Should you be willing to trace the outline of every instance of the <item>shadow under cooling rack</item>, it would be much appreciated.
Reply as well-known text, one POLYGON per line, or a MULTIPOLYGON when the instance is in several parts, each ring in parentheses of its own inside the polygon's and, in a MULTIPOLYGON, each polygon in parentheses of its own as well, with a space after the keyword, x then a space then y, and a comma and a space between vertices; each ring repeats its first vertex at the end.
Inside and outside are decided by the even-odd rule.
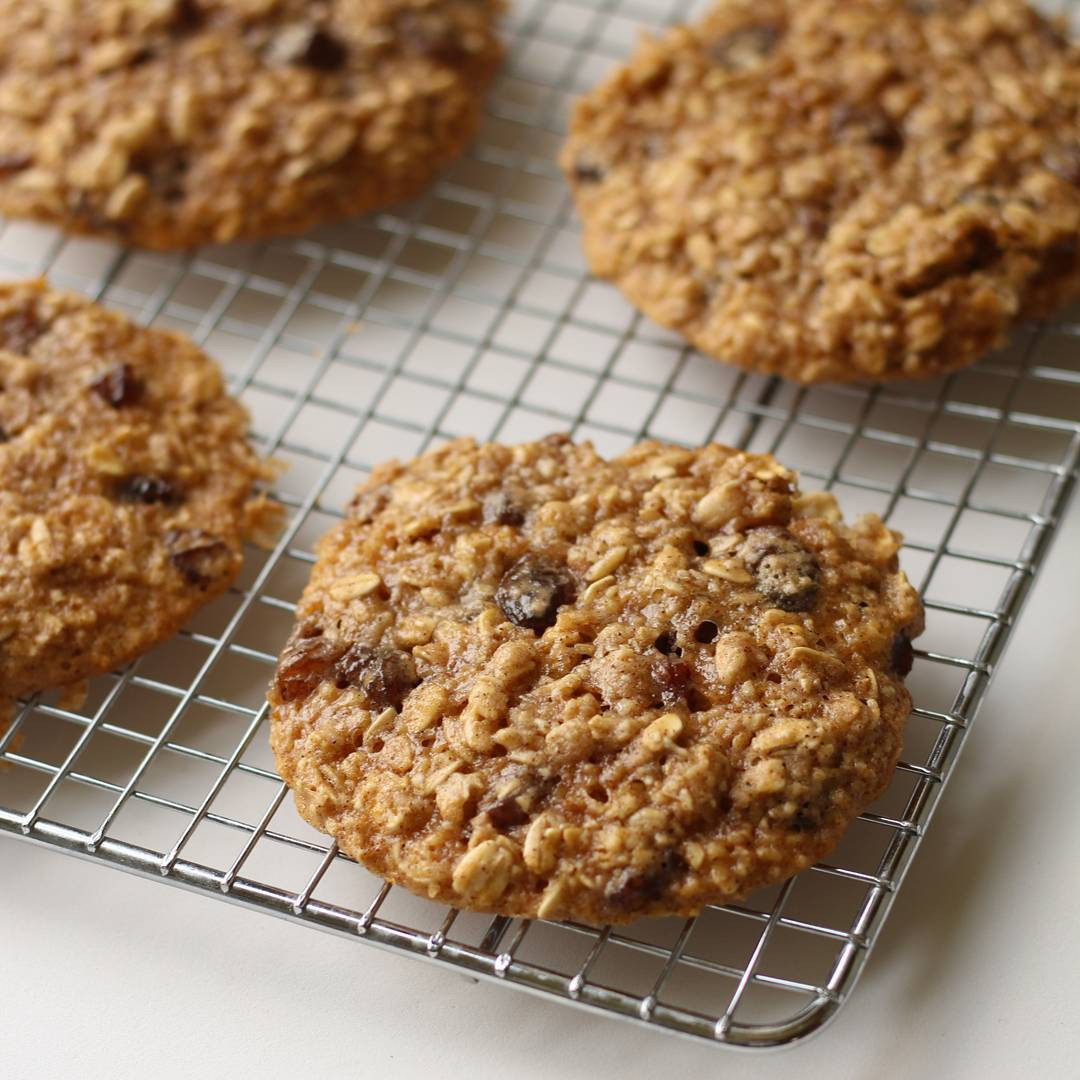
POLYGON ((800 389, 709 362, 634 313, 610 286, 587 277, 569 201, 553 160, 568 103, 630 49, 639 28, 684 16, 692 5, 664 0, 535 0, 515 5, 507 30, 511 51, 477 143, 428 193, 410 205, 290 240, 201 251, 183 259, 130 251, 24 224, 0 222, 0 268, 10 277, 42 272, 153 325, 183 329, 217 358, 250 411, 259 448, 288 465, 275 493, 289 511, 288 525, 274 552, 251 550, 239 583, 174 639, 119 673, 95 680, 78 708, 51 693, 22 704, 0 743, 0 831, 445 965, 663 1029, 735 1046, 776 1046, 816 1030, 848 996, 907 869, 1062 515, 1080 459, 1080 307, 1050 325, 1023 328, 1005 348, 965 371, 927 384, 800 389), (694 445, 713 439, 773 454, 802 470, 804 487, 835 491, 848 515, 873 510, 906 535, 902 564, 927 601, 928 623, 909 682, 917 704, 907 728, 903 759, 886 794, 856 822, 829 860, 784 884, 690 920, 648 920, 617 930, 460 914, 382 885, 301 822, 272 764, 267 742, 265 690, 321 533, 339 517, 354 487, 374 464, 461 435, 521 442, 557 430, 570 431, 612 454, 647 436, 694 445))

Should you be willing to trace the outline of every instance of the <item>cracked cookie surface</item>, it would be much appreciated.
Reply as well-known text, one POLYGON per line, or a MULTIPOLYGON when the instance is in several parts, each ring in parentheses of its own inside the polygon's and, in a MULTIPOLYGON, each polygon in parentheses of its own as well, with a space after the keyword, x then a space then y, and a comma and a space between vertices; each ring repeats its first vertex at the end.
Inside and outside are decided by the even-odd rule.
POLYGON ((694 451, 648 442, 606 462, 589 445, 553 437, 521 447, 454 442, 410 462, 381 465, 358 491, 345 519, 324 538, 271 690, 273 750, 305 820, 334 837, 342 850, 393 882, 459 908, 603 924, 645 915, 688 914, 789 876, 827 854, 851 820, 883 790, 895 765, 911 700, 903 684, 923 615, 918 597, 897 565, 899 539, 873 516, 845 526, 831 495, 797 493, 794 476, 771 459, 713 445, 694 451))
POLYGON ((582 218, 586 253, 593 272, 617 283, 631 301, 656 321, 676 329, 704 352, 742 367, 807 382, 931 377, 970 364, 1023 318, 1042 315, 1080 292, 1080 51, 1058 27, 1018 0, 721 0, 700 23, 643 43, 631 61, 578 103, 562 160, 582 218))
POLYGON ((99 0, 93 4, 31 0, 0 0, 0 213, 55 223, 71 231, 102 234, 149 248, 180 248, 298 231, 413 196, 460 151, 477 124, 482 99, 502 52, 493 28, 502 0, 99 0))
POLYGON ((266 473, 247 443, 248 413, 227 395, 218 367, 191 343, 175 333, 144 329, 80 296, 50 290, 42 281, 0 286, 0 696, 22 696, 50 686, 66 686, 125 663, 176 632, 197 609, 223 592, 240 571, 244 535, 268 524, 266 503, 252 496, 253 484, 266 473))

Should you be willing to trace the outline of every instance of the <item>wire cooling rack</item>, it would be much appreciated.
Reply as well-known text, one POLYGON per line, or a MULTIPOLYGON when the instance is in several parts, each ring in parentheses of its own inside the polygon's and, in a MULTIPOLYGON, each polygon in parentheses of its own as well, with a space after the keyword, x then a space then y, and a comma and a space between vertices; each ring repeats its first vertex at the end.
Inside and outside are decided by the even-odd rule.
POLYGON ((534 0, 516 5, 507 25, 511 53, 476 146, 421 199, 402 208, 291 240, 201 251, 187 259, 136 253, 22 224, 0 225, 0 266, 10 276, 43 272, 152 324, 182 328, 217 357, 250 410, 260 447, 289 465, 276 493, 290 514, 274 552, 250 550, 243 578, 178 637, 119 674, 95 680, 78 708, 54 694, 21 704, 0 749, 0 830, 277 915, 662 1029, 738 1047, 779 1045, 818 1029, 848 997, 922 836, 1062 514, 1080 455, 1080 307, 1052 325, 1027 327, 1003 350, 961 373, 930 384, 806 390, 717 366, 634 314, 612 288, 586 275, 568 197, 553 162, 569 101, 631 48, 639 30, 690 15, 691 4, 656 0, 534 0), (804 486, 833 489, 849 513, 874 510, 907 535, 902 562, 927 599, 928 623, 910 681, 916 700, 902 762, 886 795, 857 821, 828 862, 738 905, 709 909, 694 920, 646 920, 617 931, 456 913, 380 883, 300 821, 269 756, 264 692, 321 535, 371 465, 461 434, 515 441, 567 429, 613 453, 646 435, 695 445, 713 439, 772 453, 803 470, 804 486))

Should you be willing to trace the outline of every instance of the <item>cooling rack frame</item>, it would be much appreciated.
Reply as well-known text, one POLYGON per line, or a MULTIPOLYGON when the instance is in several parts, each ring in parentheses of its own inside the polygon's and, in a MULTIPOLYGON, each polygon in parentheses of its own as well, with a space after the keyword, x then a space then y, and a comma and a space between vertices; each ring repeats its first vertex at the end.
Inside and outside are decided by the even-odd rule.
POLYGON ((590 279, 581 261, 571 206, 552 161, 568 100, 628 51, 638 27, 679 20, 694 6, 679 0, 533 0, 515 5, 509 24, 510 55, 476 145, 429 192, 408 206, 302 237, 167 258, 22 225, 0 223, 0 267, 9 276, 45 273, 150 323, 181 327, 221 359, 234 391, 252 408, 258 445, 293 466, 276 491, 290 518, 273 552, 252 552, 238 585, 176 640, 123 671, 93 682, 85 702, 49 694, 20 704, 0 747, 0 831, 87 859, 661 1030, 746 1050, 783 1046, 821 1029, 850 995, 920 843, 1065 511, 1080 462, 1080 308, 1049 325, 1024 327, 1007 349, 935 384, 803 389, 714 365, 632 312, 610 288, 590 279), (523 439, 567 429, 614 451, 647 434, 693 445, 711 438, 777 454, 856 509, 874 509, 908 532, 903 561, 927 597, 929 631, 916 654, 916 706, 893 787, 857 824, 860 835, 825 863, 740 905, 709 909, 695 920, 661 920, 615 929, 461 915, 375 881, 299 821, 265 751, 266 709, 260 697, 319 532, 341 511, 350 488, 381 457, 412 452, 452 435, 523 439))

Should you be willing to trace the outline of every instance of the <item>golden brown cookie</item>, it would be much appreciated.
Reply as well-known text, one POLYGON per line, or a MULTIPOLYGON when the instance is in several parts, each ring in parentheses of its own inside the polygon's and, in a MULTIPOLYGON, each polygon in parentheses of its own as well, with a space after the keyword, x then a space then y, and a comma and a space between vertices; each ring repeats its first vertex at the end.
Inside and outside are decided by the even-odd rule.
POLYGON ((703 21, 642 44, 634 58, 578 104, 562 159, 584 224, 585 249, 594 273, 614 281, 646 315, 680 332, 704 352, 742 367, 806 382, 926 378, 970 364, 1023 318, 1045 314, 1080 291, 1080 51, 1061 29, 1018 0, 721 0, 703 21))
POLYGON ((178 334, 141 328, 77 295, 51 291, 42 281, 0 286, 0 695, 19 697, 49 686, 65 686, 125 663, 176 632, 193 612, 225 590, 241 568, 243 539, 266 508, 251 492, 264 470, 246 442, 248 415, 226 392, 217 365, 178 334))
POLYGON ((516 447, 457 441, 408 463, 382 465, 359 491, 345 520, 325 537, 271 692, 273 749, 303 817, 369 868, 401 886, 459 908, 603 924, 645 915, 689 914, 789 876, 826 855, 853 818, 884 789, 897 759, 910 699, 903 685, 923 616, 919 598, 897 566, 898 538, 873 516, 845 525, 831 495, 797 493, 794 476, 771 459, 714 445, 695 451, 648 442, 606 462, 589 446, 558 437, 516 447))
POLYGON ((493 28, 502 0, 98 0, 94 3, 54 3, 47 0, 0 0, 0 213, 55 223, 70 231, 104 234, 141 246, 167 249, 293 232, 410 197, 460 152, 478 122, 481 102, 502 52, 493 28))

